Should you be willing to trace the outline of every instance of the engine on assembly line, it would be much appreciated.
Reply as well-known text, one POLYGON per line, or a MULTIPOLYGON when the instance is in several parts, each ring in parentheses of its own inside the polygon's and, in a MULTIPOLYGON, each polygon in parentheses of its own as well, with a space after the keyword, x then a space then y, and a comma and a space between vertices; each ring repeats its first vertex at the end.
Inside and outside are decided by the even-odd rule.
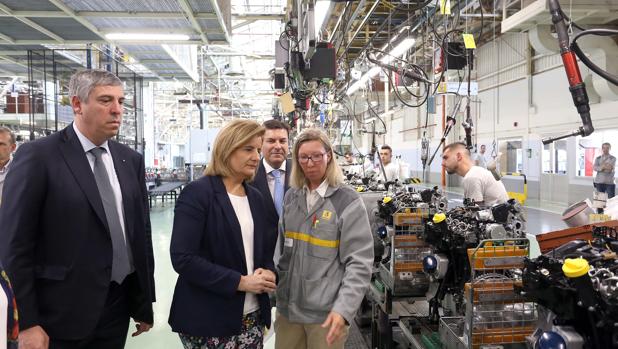
POLYGON ((439 309, 443 308, 443 315, 454 315, 463 313, 464 297, 463 299, 464 284, 471 280, 471 270, 468 253, 468 249, 475 249, 483 240, 494 240, 496 244, 501 244, 506 240, 526 238, 525 221, 521 205, 512 199, 507 202, 489 207, 481 207, 470 201, 464 201, 464 206, 454 208, 445 213, 434 214, 432 221, 427 223, 420 237, 423 241, 431 246, 432 253, 423 259, 423 271, 430 276, 431 285, 427 295, 429 302, 429 316, 432 321, 437 321, 440 316, 439 309))
POLYGON ((391 185, 388 192, 377 203, 374 213, 377 224, 375 226, 375 246, 376 266, 378 277, 375 283, 379 285, 380 292, 387 292, 394 297, 415 297, 424 296, 429 286, 429 278, 422 270, 422 259, 431 253, 430 246, 419 239, 419 235, 424 229, 425 225, 435 213, 445 210, 447 206, 447 199, 438 188, 418 190, 410 186, 403 186, 391 185))
POLYGON ((532 347, 541 349, 552 348, 586 349, 607 348, 618 348, 618 258, 615 251, 618 251, 618 235, 614 227, 594 227, 592 241, 578 240, 571 241, 535 259, 525 261, 522 291, 526 298, 538 304, 539 321, 537 329, 527 340, 532 347))

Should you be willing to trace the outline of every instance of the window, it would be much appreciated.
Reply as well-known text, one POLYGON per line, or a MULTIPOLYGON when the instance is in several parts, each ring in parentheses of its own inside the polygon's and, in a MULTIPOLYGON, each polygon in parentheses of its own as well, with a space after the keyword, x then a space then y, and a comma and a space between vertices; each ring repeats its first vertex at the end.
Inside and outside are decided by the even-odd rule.
POLYGON ((613 154, 613 150, 618 146, 616 139, 618 139, 618 130, 605 130, 601 131, 596 131, 591 135, 585 138, 579 137, 576 138, 577 146, 576 158, 577 156, 576 172, 577 176, 586 177, 591 177, 595 175, 593 168, 595 158, 602 154, 601 146, 604 142, 608 142, 614 146, 614 149, 610 149, 610 154, 613 154))

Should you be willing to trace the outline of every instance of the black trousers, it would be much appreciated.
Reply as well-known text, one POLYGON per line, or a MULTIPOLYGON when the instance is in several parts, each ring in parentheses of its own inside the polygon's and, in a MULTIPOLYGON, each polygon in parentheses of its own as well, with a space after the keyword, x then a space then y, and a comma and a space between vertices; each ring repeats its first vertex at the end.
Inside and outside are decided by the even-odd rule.
POLYGON ((614 184, 613 184, 594 183, 594 186, 599 192, 603 192, 608 194, 608 199, 612 199, 615 195, 615 189, 616 185, 614 184))
POLYGON ((95 329, 88 337, 80 340, 63 340, 50 338, 50 344, 49 349, 123 349, 125 345, 129 324, 129 285, 137 275, 134 273, 125 278, 122 284, 111 282, 103 312, 95 329))

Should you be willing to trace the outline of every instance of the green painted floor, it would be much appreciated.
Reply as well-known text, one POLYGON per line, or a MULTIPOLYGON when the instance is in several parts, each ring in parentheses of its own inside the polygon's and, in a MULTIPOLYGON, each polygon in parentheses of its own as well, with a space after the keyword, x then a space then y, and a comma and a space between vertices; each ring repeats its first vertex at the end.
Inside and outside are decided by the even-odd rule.
MULTIPOLYGON (((177 276, 176 272, 172 268, 169 251, 173 219, 173 204, 166 202, 165 207, 161 207, 161 203, 157 203, 157 207, 151 208, 151 219, 153 246, 155 261, 155 282, 157 302, 154 305, 154 327, 147 333, 142 334, 137 337, 128 337, 125 348, 130 349, 167 349, 182 348, 179 338, 171 329, 167 322, 174 288, 176 282, 177 276)), ((134 324, 132 323, 128 333, 134 332, 134 324)))

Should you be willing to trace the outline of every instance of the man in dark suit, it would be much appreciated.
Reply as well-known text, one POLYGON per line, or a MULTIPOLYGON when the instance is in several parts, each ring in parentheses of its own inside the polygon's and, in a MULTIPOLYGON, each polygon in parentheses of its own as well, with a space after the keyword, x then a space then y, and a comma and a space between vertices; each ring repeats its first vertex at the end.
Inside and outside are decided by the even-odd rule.
POLYGON ((283 206, 283 198, 285 193, 289 187, 289 179, 291 172, 291 161, 287 161, 287 157, 289 149, 288 141, 290 128, 287 124, 277 120, 268 120, 262 124, 266 129, 263 139, 262 150, 263 158, 258 168, 253 184, 262 194, 266 203, 266 221, 269 246, 267 246, 267 252, 269 256, 273 256, 278 235, 278 222, 283 206))
POLYGON ((86 70, 75 74, 70 80, 69 91, 75 116, 74 122, 63 130, 43 139, 23 144, 16 153, 4 187, 4 201, 0 209, 0 257, 11 280, 19 307, 20 345, 21 349, 88 348, 114 349, 124 347, 131 317, 136 321, 135 336, 149 330, 153 324, 154 266, 143 157, 127 147, 110 139, 118 134, 123 112, 124 93, 121 80, 107 71, 86 70))

